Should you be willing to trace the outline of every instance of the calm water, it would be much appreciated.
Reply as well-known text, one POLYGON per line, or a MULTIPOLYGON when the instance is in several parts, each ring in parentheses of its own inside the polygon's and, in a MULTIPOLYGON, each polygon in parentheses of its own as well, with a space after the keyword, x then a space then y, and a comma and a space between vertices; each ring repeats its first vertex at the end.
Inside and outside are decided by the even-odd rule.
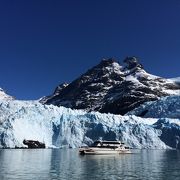
POLYGON ((153 179, 158 180, 156 179, 180 180, 180 151, 166 150, 168 151, 160 150, 147 150, 137 151, 133 154, 111 155, 107 156, 103 155, 92 156, 94 155, 85 156, 81 156, 78 154, 78 150, 68 149, 70 150, 60 149, 41 149, 34 150, 16 149, 10 150, 0 150, 0 180, 22 179, 23 180, 29 179, 38 180, 73 179, 80 179, 84 180, 93 179, 108 179, 120 179, 124 180, 129 179, 135 180, 136 179, 148 180, 153 179))

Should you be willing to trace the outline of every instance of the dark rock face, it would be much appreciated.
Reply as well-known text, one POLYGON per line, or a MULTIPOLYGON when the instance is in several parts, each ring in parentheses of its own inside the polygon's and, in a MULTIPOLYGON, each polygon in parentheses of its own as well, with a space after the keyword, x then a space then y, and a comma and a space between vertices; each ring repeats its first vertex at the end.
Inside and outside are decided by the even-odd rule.
POLYGON ((58 94, 61 93, 62 90, 68 86, 68 84, 67 83, 63 83, 58 86, 56 88, 54 92, 54 94, 58 94))
POLYGON ((124 61, 124 63, 128 64, 127 65, 127 69, 132 69, 137 67, 142 68, 144 67, 141 65, 136 57, 126 57, 124 61))
POLYGON ((180 85, 174 83, 167 80, 150 74, 145 71, 142 66, 138 61, 137 57, 127 57, 124 61, 124 65, 121 66, 119 63, 112 59, 103 60, 96 66, 89 70, 78 78, 68 85, 59 85, 56 89, 53 95, 43 98, 40 102, 44 104, 53 104, 58 106, 62 106, 69 107, 75 109, 84 109, 88 111, 95 111, 118 114, 122 115, 133 109, 137 107, 141 104, 148 101, 156 100, 162 96, 167 96, 174 93, 178 90, 180 90, 180 85))
POLYGON ((57 95, 61 93, 62 90, 68 86, 68 84, 67 83, 63 83, 59 85, 58 85, 55 90, 53 94, 53 95, 48 96, 44 97, 41 98, 40 101, 42 104, 45 104, 47 100, 47 99, 52 98, 52 97, 57 95))
POLYGON ((32 140, 23 140, 23 144, 28 146, 29 149, 40 148, 45 148, 45 144, 41 142, 32 140))

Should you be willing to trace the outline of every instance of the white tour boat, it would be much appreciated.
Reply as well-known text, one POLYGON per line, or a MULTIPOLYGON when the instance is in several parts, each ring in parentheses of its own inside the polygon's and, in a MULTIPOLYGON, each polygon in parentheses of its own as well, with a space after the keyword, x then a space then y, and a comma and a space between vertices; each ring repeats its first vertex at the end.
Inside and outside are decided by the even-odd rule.
POLYGON ((123 143, 119 141, 96 141, 91 145, 93 146, 88 147, 84 147, 79 149, 79 153, 82 155, 88 154, 91 155, 98 154, 96 155, 101 154, 116 154, 127 153, 131 153, 130 148, 123 143))

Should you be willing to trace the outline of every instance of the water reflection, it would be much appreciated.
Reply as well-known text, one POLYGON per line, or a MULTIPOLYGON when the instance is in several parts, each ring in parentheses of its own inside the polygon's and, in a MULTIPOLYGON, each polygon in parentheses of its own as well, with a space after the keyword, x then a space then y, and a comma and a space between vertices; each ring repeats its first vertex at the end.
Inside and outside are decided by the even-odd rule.
POLYGON ((85 180, 92 179, 124 179, 122 180, 131 179, 144 179, 169 179, 179 179, 180 175, 180 152, 176 151, 150 150, 135 151, 134 154, 111 155, 105 156, 107 155, 92 156, 94 155, 82 156, 78 155, 78 150, 68 149, 69 150, 56 149, 28 150, 21 149, 17 150, 0 150, 0 180, 13 179, 24 179, 22 180, 31 179, 35 180, 56 179, 81 179, 85 180))
POLYGON ((47 150, 39 149, 34 150, 24 149, 11 149, 13 150, 7 149, 9 150, 0 150, 0 178, 1 180, 6 179, 22 179, 26 180, 33 179, 46 179, 47 177, 45 173, 49 171, 51 163, 50 164, 51 155, 51 151, 47 150))

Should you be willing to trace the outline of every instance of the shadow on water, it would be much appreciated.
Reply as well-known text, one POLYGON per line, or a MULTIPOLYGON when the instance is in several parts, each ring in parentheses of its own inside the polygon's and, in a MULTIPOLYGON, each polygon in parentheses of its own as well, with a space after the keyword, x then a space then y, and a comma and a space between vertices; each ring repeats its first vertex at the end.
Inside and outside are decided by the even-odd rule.
POLYGON ((180 176, 180 151, 164 150, 138 150, 132 154, 110 155, 94 155, 80 156, 77 149, 39 149, 35 150, 23 149, 12 150, 0 150, 0 180, 13 179, 21 179, 25 180, 27 179, 40 180, 49 179, 47 180, 64 179, 81 179, 85 180, 92 179, 114 179, 133 180, 140 179, 144 180, 155 179, 159 179, 178 180, 180 176))

